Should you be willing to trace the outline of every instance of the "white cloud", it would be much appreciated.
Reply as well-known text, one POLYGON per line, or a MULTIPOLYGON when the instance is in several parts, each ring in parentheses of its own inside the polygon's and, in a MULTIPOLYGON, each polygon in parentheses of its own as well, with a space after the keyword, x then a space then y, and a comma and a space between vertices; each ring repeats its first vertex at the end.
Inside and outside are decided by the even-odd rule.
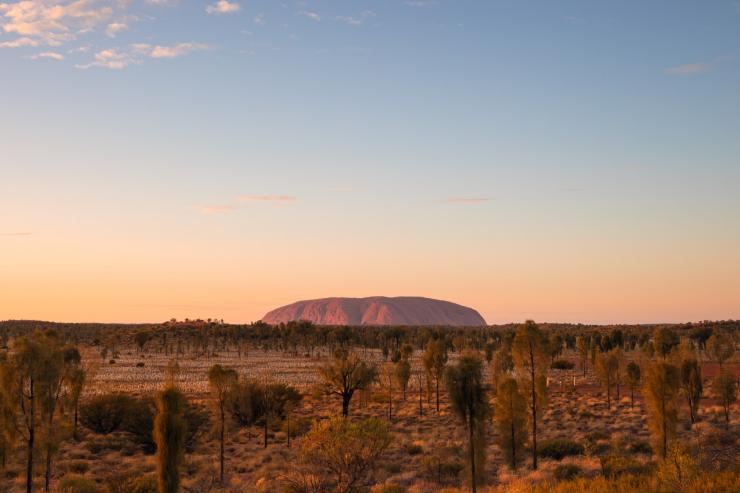
POLYGON ((28 37, 21 37, 13 40, 4 42, 0 42, 0 48, 8 48, 31 47, 35 47, 40 44, 38 41, 28 37))
POLYGON ((121 51, 116 48, 99 51, 94 56, 94 61, 87 64, 79 64, 75 65, 76 68, 85 69, 95 67, 99 67, 114 70, 120 70, 128 66, 141 63, 141 58, 136 56, 136 54, 132 52, 121 51))
POLYGON ((106 34, 110 37, 114 37, 120 32, 128 29, 128 25, 122 22, 114 22, 107 25, 106 34))
POLYGON ((707 62, 700 63, 694 63, 681 65, 673 67, 666 69, 666 73, 669 75, 683 76, 692 75, 698 74, 710 71, 713 67, 713 63, 707 62))
POLYGON ((99 25, 108 21, 114 13, 114 2, 107 0, 107 3, 93 0, 22 0, 12 3, 0 3, 0 27, 7 33, 14 33, 22 37, 32 38, 46 45, 55 46, 76 39, 78 33, 93 30, 99 25))
POLYGON ((238 12, 241 8, 241 5, 238 3, 232 3, 227 0, 218 0, 218 2, 214 4, 210 4, 206 6, 206 12, 209 14, 226 14, 238 12))
POLYGON ((235 207, 231 205, 206 205, 198 207, 199 212, 206 215, 223 214, 229 213, 233 211, 235 207))
POLYGON ((149 53, 149 56, 153 58, 175 58, 189 53, 195 51, 201 51, 210 49, 210 46, 202 43, 187 42, 185 43, 181 43, 171 46, 154 46, 149 53))
POLYGON ((665 70, 665 74, 676 76, 689 76, 708 72, 714 69, 718 65, 727 62, 733 61, 736 57, 733 55, 721 55, 723 56, 718 56, 709 61, 685 64, 669 68, 665 70))
POLYGON ((321 17, 318 13, 310 11, 304 11, 299 14, 312 20, 317 22, 321 21, 321 17))
POLYGON ((428 7, 437 4, 437 0, 408 0, 404 3, 409 6, 414 7, 428 7))
POLYGON ((254 23, 260 25, 265 25, 267 22, 265 17, 264 14, 260 13, 261 14, 256 15, 253 20, 254 23))
POLYGON ((33 60, 46 59, 51 59, 59 61, 66 59, 63 55, 55 52, 43 52, 29 57, 33 60))
POLYGON ((173 58, 185 55, 191 52, 210 49, 212 47, 206 44, 191 42, 181 43, 170 46, 154 46, 144 43, 131 44, 125 49, 113 48, 100 51, 94 55, 94 60, 86 64, 79 64, 75 65, 76 68, 85 69, 96 67, 118 70, 125 68, 131 65, 137 65, 142 63, 145 58, 173 58))
POLYGON ((352 26, 359 26, 363 24, 367 19, 374 16, 374 12, 368 10, 364 10, 360 15, 356 17, 350 16, 337 16, 336 20, 352 26))

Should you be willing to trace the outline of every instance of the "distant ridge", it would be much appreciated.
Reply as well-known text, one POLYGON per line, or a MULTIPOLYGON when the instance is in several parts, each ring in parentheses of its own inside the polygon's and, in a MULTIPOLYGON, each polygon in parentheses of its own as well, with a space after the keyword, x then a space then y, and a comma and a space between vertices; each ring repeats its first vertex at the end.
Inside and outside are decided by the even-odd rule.
POLYGON ((450 302, 421 297, 376 297, 356 298, 338 297, 300 301, 275 309, 267 313, 262 319, 266 323, 275 324, 298 320, 307 320, 319 325, 401 325, 480 326, 487 325, 482 316, 474 309, 450 302))

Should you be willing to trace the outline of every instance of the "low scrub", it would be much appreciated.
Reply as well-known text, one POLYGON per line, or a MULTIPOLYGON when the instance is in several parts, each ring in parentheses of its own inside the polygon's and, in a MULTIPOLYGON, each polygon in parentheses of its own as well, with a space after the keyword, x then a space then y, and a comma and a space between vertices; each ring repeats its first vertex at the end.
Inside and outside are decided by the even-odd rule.
POLYGON ((574 464, 561 464, 556 467, 554 471, 554 476, 556 480, 561 481, 571 480, 581 475, 582 469, 578 466, 574 464))
POLYGON ((573 441, 562 439, 556 439, 554 440, 547 440, 542 442, 537 451, 539 456, 541 457, 554 459, 559 461, 568 456, 584 455, 584 449, 583 445, 573 441))
POLYGON ((93 480, 75 474, 71 474, 62 478, 59 484, 59 493, 101 493, 101 491, 93 480))
POLYGON ((553 362, 551 366, 552 369, 563 370, 570 370, 574 368, 575 367, 574 363, 571 362, 567 360, 560 359, 553 362))

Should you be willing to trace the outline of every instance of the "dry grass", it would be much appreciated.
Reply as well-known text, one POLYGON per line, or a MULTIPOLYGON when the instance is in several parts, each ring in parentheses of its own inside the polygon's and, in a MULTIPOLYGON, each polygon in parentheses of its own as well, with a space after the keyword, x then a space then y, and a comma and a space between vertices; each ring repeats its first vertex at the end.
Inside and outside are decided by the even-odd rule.
MULTIPOLYGON (((634 441, 649 441, 644 404, 638 394, 634 408, 630 407, 629 388, 623 385, 621 398, 613 401, 611 410, 607 410, 604 392, 590 371, 582 378, 578 369, 550 372, 549 404, 541 422, 540 439, 565 438, 589 445, 586 456, 565 458, 562 463, 577 464, 585 477, 594 477, 601 472, 597 452, 626 446, 634 441)), ((443 477, 442 481, 426 467, 435 458, 450 462, 463 462, 465 443, 460 427, 450 412, 444 391, 440 413, 436 413, 432 401, 423 400, 424 415, 420 417, 416 381, 412 378, 407 400, 402 402, 400 391, 394 396, 392 429, 395 439, 373 477, 378 484, 401 484, 412 492, 465 491, 462 477, 443 477)), ((321 419, 338 413, 341 405, 337 399, 314 397, 309 391, 317 376, 316 368, 326 360, 328 351, 309 357, 278 352, 253 350, 240 358, 236 352, 222 351, 212 358, 180 356, 178 384, 192 400, 206 401, 209 397, 206 376, 208 368, 217 363, 233 367, 242 375, 257 378, 270 378, 297 386, 307 393, 303 403, 291 416, 296 420, 321 419)), ((81 474, 98 482, 101 486, 152 473, 155 469, 153 456, 145 455, 122 434, 99 436, 83 429, 80 442, 68 441, 62 447, 55 464, 55 480, 68 473, 81 474)), ((267 449, 263 448, 261 429, 238 429, 232 425, 228 433, 226 448, 227 492, 276 492, 280 478, 296 460, 296 449, 287 447, 284 432, 271 430, 267 449)), ((103 363, 95 348, 85 348, 85 360, 100 364, 84 396, 107 392, 150 393, 160 389, 170 356, 154 353, 138 354, 134 348, 122 348, 115 364, 103 363)), ((503 465, 501 456, 494 445, 494 428, 488 428, 488 455, 486 467, 491 488, 509 487, 514 492, 522 485, 551 480, 558 462, 542 459, 540 471, 532 472, 527 464, 516 473, 503 465)), ((217 443, 213 432, 198 444, 194 453, 188 455, 183 470, 185 491, 209 492, 217 476, 217 443)), ((380 388, 362 404, 358 395, 351 403, 351 417, 387 416, 387 395, 380 388)), ((0 481, 0 490, 11 492, 24 490, 21 449, 17 449, 0 481)), ((705 400, 699 410, 700 419, 710 425, 720 426, 722 409, 710 400, 705 400)), ((367 351, 367 359, 381 361, 383 356, 377 351, 367 351)), ((735 405, 732 427, 737 431, 739 411, 735 405)), ((691 437, 691 432, 680 426, 682 437, 691 437)), ((575 361, 575 355, 566 353, 565 357, 575 361)), ((414 358, 414 367, 419 363, 417 354, 414 358)))

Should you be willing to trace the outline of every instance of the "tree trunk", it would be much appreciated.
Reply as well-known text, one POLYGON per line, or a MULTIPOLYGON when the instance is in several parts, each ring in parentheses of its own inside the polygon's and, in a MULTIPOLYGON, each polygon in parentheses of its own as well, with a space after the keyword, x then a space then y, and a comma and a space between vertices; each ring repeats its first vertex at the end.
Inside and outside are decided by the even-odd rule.
POLYGON ((469 445, 470 453, 471 475, 471 493, 477 493, 476 476, 475 452, 474 443, 475 443, 474 436, 474 430, 473 419, 471 415, 469 425, 469 445))
POLYGON ((510 397, 510 412, 511 432, 512 454, 512 467, 515 471, 517 466, 516 461, 516 441, 514 423, 513 401, 510 397))
POLYGON ((422 386, 421 377, 419 380, 419 415, 422 416, 423 416, 423 412, 422 395, 422 386))
POLYGON ((29 432, 27 444, 28 449, 27 452, 27 464, 26 487, 27 493, 32 493, 33 485, 33 454, 35 442, 35 408, 34 385, 33 378, 30 381, 29 405, 30 413, 30 417, 28 429, 29 432))
POLYGON ((533 470, 537 470, 538 466, 537 459, 537 426, 536 393, 535 368, 533 349, 530 349, 530 359, 531 369, 530 374, 532 382, 532 403, 531 407, 533 420, 532 423, 532 428, 533 444, 532 448, 533 470))
POLYGON ((45 491, 49 491, 51 475, 51 446, 46 446, 46 459, 45 482, 45 491))
POLYGON ((664 460, 667 455, 667 426, 665 412, 665 398, 663 398, 661 402, 662 414, 662 437, 663 447, 662 454, 664 460))
POLYGON ((224 457, 225 425, 225 419, 224 402, 221 398, 220 405, 220 482, 223 486, 224 480, 224 457))
POLYGON ((437 377, 435 378, 436 382, 436 410, 438 414, 440 409, 439 400, 439 377, 437 377))
POLYGON ((349 406, 350 398, 348 395, 344 394, 342 396, 342 413, 343 417, 348 417, 349 411, 349 406))

